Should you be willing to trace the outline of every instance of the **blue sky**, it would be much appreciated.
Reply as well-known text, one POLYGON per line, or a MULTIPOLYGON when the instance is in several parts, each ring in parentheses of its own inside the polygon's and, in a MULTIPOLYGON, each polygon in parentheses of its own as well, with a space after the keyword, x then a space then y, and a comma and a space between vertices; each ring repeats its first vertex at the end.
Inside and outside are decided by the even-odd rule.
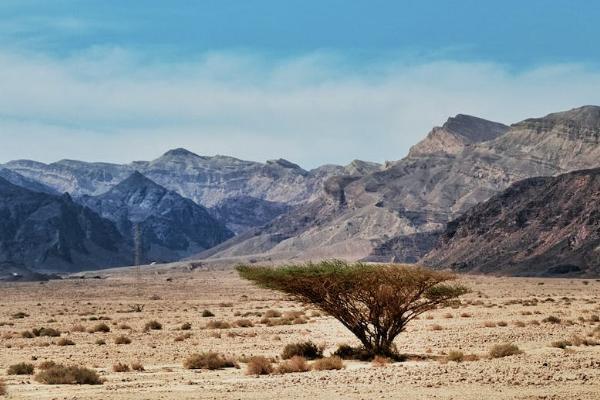
POLYGON ((523 118, 592 103, 599 104, 600 82, 600 23, 600 3, 589 1, 417 1, 263 0, 145 1, 3 0, 0 4, 0 135, 4 143, 0 151, 0 162, 18 158, 33 158, 48 162, 64 158, 124 162, 155 157, 170 148, 183 146, 201 154, 225 154, 256 160, 285 157, 309 168, 324 163, 346 163, 356 158, 378 161, 400 159, 431 127, 460 112, 511 123, 523 118))

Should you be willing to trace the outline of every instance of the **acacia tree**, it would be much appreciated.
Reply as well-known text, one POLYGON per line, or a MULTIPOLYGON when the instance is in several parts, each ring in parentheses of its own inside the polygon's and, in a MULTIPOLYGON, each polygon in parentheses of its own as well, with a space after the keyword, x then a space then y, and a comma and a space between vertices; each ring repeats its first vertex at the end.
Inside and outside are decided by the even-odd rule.
POLYGON ((447 283, 456 279, 456 275, 415 266, 399 265, 376 265, 360 263, 349 263, 339 260, 278 267, 252 266, 237 266, 240 276, 263 287, 283 292, 303 303, 312 305, 337 319, 358 338, 368 353, 374 355, 396 356, 393 340, 405 329, 407 324, 421 314, 437 307, 468 292, 467 288, 461 285, 447 283))

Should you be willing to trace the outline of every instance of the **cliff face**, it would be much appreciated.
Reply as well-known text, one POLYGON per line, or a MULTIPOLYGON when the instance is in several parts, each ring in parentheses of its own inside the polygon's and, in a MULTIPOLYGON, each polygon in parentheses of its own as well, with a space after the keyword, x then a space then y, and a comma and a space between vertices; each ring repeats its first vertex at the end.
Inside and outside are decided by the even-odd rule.
POLYGON ((422 261, 430 266, 451 267, 461 271, 518 276, 577 275, 600 276, 600 168, 573 172, 555 177, 529 178, 517 183, 483 203, 476 206, 460 217, 448 224, 437 245, 422 261))
POLYGON ((132 264, 132 251, 112 222, 103 218, 88 208, 77 204, 67 195, 58 196, 29 190, 12 184, 0 177, 0 261, 5 271, 17 269, 21 266, 37 272, 57 271, 66 272, 115 266, 128 265, 132 264))

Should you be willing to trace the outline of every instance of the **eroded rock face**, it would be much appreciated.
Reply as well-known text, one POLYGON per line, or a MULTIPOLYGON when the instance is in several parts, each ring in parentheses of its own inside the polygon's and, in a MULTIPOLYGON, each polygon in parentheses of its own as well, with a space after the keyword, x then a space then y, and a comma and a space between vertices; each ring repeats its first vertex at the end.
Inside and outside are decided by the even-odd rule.
POLYGON ((522 276, 575 275, 600 276, 600 168, 573 172, 555 177, 542 177, 526 179, 516 183, 487 201, 472 208, 466 213, 448 224, 437 245, 422 261, 430 266, 451 267, 461 271, 522 276))
POLYGON ((582 167, 594 167, 600 164, 598 136, 598 107, 584 107, 516 124, 503 134, 506 128, 501 124, 462 116, 448 121, 442 129, 461 139, 461 148, 444 152, 436 150, 429 137, 411 155, 384 168, 347 181, 339 176, 326 183, 331 188, 310 204, 298 207, 256 232, 246 241, 239 239, 219 246, 220 252, 211 252, 211 258, 250 256, 254 258, 301 258, 336 257, 373 260, 389 260, 412 262, 426 254, 434 243, 436 232, 442 231, 448 222, 517 181, 534 176, 552 176, 582 167), (479 129, 490 131, 477 133, 479 129))
POLYGON ((130 265, 132 261, 132 251, 113 223, 103 218, 88 208, 75 203, 69 195, 58 196, 40 192, 36 192, 12 184, 0 177, 0 264, 14 268, 21 266, 37 272, 58 271, 65 272, 125 265, 130 265))
POLYGON ((282 159, 268 161, 264 163, 246 161, 226 156, 201 156, 184 149, 175 149, 152 161, 139 161, 124 165, 63 160, 52 164, 47 164, 26 160, 11 161, 4 167, 61 193, 67 192, 78 198, 85 195, 95 196, 105 193, 136 171, 140 172, 158 184, 209 209, 233 230, 239 233, 251 228, 260 226, 294 206, 317 198, 322 192, 323 182, 330 177, 341 174, 364 174, 380 169, 379 164, 356 160, 347 166, 327 165, 308 171, 289 161, 282 159), (243 214, 251 204, 259 212, 256 218, 249 218, 243 214))
POLYGON ((145 261, 167 262, 179 259, 214 246, 233 236, 233 233, 220 222, 213 218, 205 208, 155 183, 138 172, 134 172, 132 175, 102 195, 96 196, 83 196, 80 201, 102 216, 115 222, 121 233, 128 241, 132 242, 134 224, 140 224, 145 261))

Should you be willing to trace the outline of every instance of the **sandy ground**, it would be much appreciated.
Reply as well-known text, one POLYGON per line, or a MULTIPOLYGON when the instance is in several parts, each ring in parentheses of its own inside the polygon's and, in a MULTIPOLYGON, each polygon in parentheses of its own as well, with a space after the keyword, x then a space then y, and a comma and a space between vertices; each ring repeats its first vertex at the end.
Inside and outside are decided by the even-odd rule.
POLYGON ((256 377, 245 375, 245 365, 242 361, 239 368, 213 371, 183 369, 182 361, 194 352, 215 351, 238 358, 259 355, 276 358, 287 343, 311 340, 326 347, 325 353, 331 353, 340 343, 357 344, 351 335, 335 320, 326 316, 313 316, 313 311, 278 294, 253 287, 229 270, 188 270, 179 267, 147 268, 139 279, 133 271, 121 270, 100 272, 105 279, 80 279, 36 283, 0 284, 0 378, 8 384, 9 398, 46 399, 292 399, 300 398, 355 399, 600 399, 600 346, 570 346, 566 350, 553 347, 549 343, 577 335, 587 338, 600 324, 594 321, 600 312, 600 282, 594 280, 463 277, 464 282, 474 291, 463 298, 461 307, 431 311, 413 323, 396 341, 400 352, 421 356, 421 362, 415 360, 378 367, 366 362, 345 362, 345 369, 338 371, 320 371, 256 377), (5 371, 9 365, 23 361, 37 365, 46 360, 95 368, 106 381, 102 386, 45 385, 37 383, 31 376, 8 376, 5 371), (262 317, 255 315, 244 317, 253 321, 253 328, 205 329, 207 322, 213 320, 234 322, 247 312, 262 313, 270 309, 282 311, 305 311, 308 323, 270 327, 260 323, 262 317), (52 326, 74 342, 74 346, 57 346, 57 338, 38 337, 29 339, 21 338, 21 331, 52 326), (507 342, 517 344, 524 354, 491 360, 485 356, 492 345, 507 342), (452 349, 479 355, 480 360, 459 363, 439 361, 452 349), (130 363, 138 360, 146 367, 144 372, 112 372, 112 366, 118 362, 130 363), (101 316, 112 330, 108 333, 77 332, 78 324, 87 329, 98 323, 101 316), (157 319, 163 326, 162 330, 143 331, 144 323, 157 319), (133 341, 127 345, 116 345, 113 339, 124 334, 133 341), (557 324, 541 322, 551 314, 562 320, 557 324), (131 304, 144 304, 143 312, 129 312, 131 304), (191 330, 182 332, 179 328, 185 321, 192 324, 191 330), (206 308, 216 316, 204 319, 200 313, 206 308), (26 318, 12 318, 16 312, 28 313, 26 318), (192 336, 181 341, 174 340, 186 332, 192 336), (104 339, 107 345, 96 345, 97 339, 104 339))

